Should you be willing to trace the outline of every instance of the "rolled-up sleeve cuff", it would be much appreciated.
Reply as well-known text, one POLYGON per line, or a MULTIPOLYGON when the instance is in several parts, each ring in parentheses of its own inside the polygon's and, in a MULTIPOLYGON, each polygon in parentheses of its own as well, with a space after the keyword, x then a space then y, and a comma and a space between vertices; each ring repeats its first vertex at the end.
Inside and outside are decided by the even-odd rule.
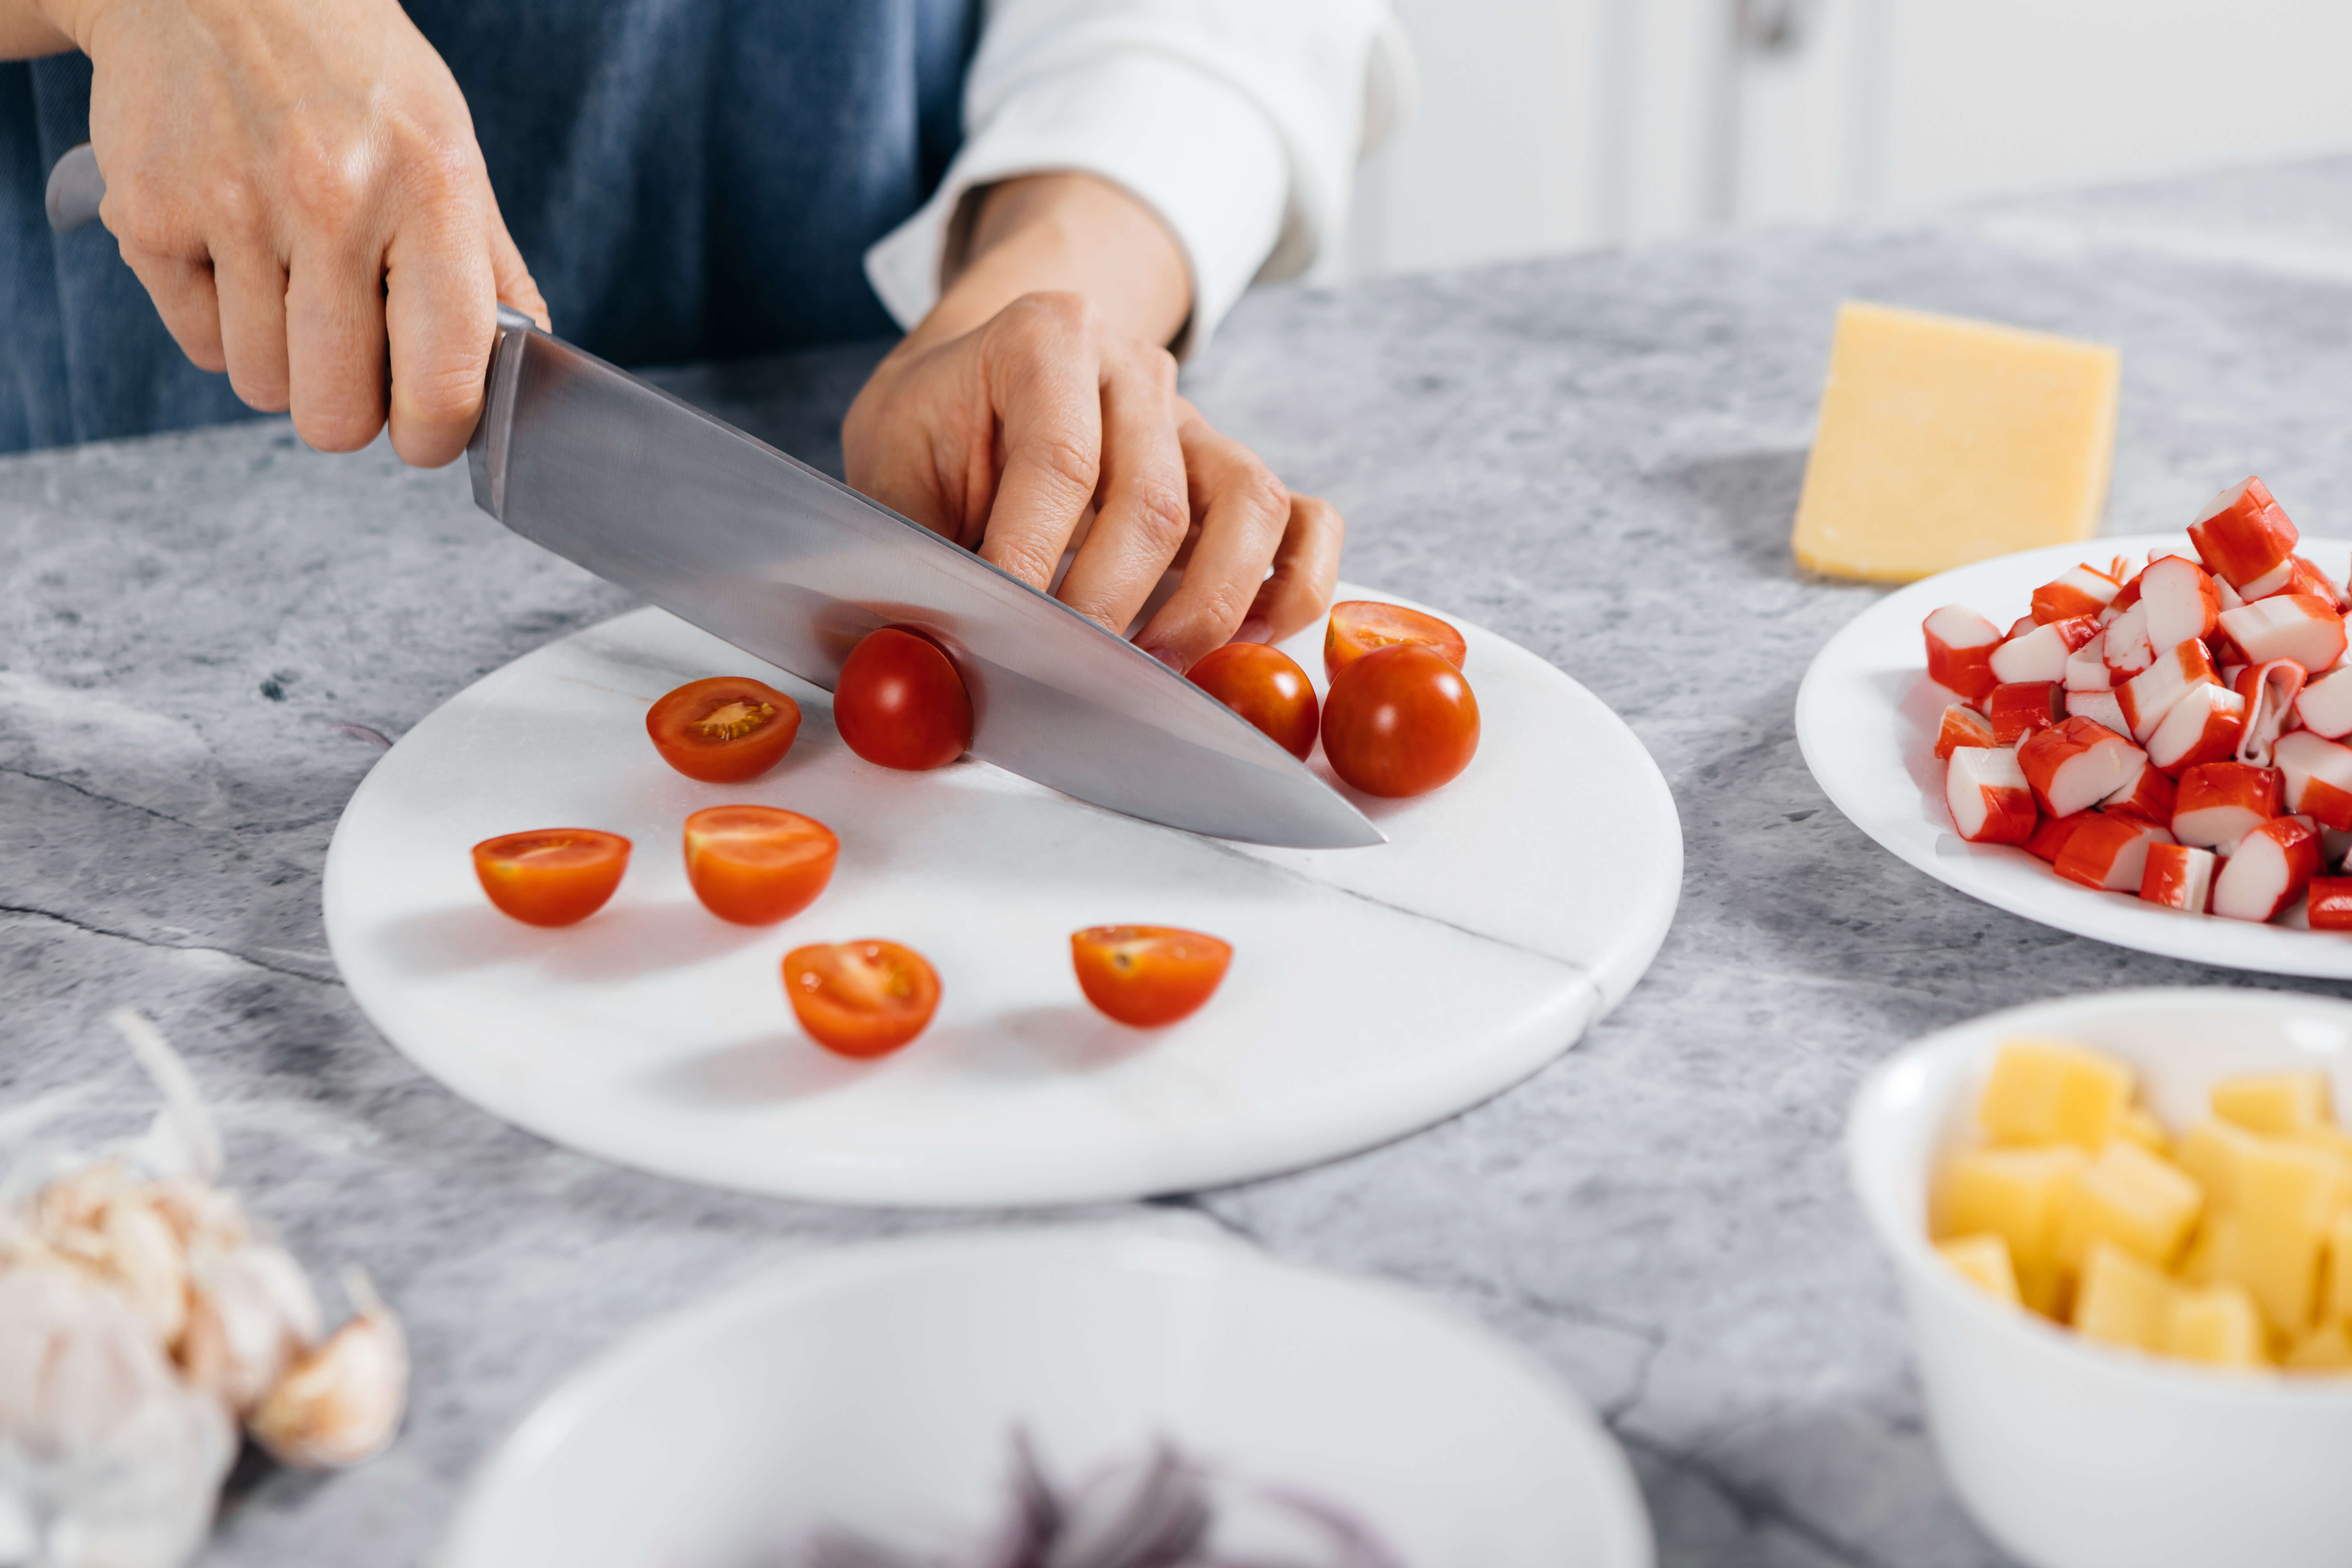
POLYGON ((1289 181, 1284 146, 1273 124, 1246 95, 1213 75, 1165 55, 1136 50, 1041 73, 1019 83, 972 132, 929 202, 866 252, 865 266, 874 290, 903 328, 911 328, 938 302, 949 232, 966 193, 1016 175, 1054 172, 1084 172, 1116 184, 1152 209, 1176 237, 1191 275, 1192 309, 1179 352, 1199 352, 1275 247, 1283 224, 1289 181))

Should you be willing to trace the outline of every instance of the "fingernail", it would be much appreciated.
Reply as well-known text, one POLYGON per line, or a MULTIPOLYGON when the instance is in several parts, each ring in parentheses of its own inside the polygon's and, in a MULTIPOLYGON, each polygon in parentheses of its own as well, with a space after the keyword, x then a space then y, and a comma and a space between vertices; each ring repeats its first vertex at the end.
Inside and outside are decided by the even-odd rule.
POLYGON ((1179 675, 1184 674, 1185 665, 1181 656, 1172 650, 1162 647, 1145 647, 1144 651, 1179 675))
POLYGON ((1265 644, 1270 642, 1270 623, 1264 617, 1253 616, 1244 620, 1234 633, 1231 640, 1238 642, 1265 644))

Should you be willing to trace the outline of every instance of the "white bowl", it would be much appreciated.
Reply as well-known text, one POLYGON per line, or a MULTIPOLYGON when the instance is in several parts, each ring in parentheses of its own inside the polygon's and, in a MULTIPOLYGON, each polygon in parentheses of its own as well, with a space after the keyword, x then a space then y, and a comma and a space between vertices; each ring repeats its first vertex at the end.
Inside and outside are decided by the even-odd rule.
POLYGON ((2011 1008, 1927 1037, 1877 1068, 1858 1093, 1847 1133, 1851 1173, 1874 1228, 1897 1264, 1932 1428, 1955 1489, 1983 1528, 2011 1552, 2039 1568, 2202 1568, 2234 1563, 2270 1568, 2338 1568, 2352 1558, 2352 1379, 2301 1379, 2203 1369, 2094 1344, 1970 1288, 1931 1247, 1926 1223, 1932 1171, 1973 1136, 1974 1110, 2000 1042, 2021 1034, 2062 1037, 2096 1048, 2133 1066, 2150 1108, 2175 1131, 2206 1116, 2210 1084, 2233 1074, 2316 1067, 2331 1074, 2338 1106, 2352 1106, 2352 1003, 2290 993, 2188 988, 2110 993, 2011 1008))

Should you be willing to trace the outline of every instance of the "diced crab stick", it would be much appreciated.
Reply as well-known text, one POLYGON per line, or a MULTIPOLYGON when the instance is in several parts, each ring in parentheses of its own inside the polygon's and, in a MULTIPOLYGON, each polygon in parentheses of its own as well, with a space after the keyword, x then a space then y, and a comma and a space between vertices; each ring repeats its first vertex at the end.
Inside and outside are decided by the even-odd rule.
POLYGON ((2221 761, 2194 767, 2180 775, 2170 827, 2174 837, 2182 844, 2215 848, 2227 856, 2247 834, 2280 815, 2284 782, 2279 770, 2221 761))
POLYGON ((2244 725, 2238 744, 2235 761, 2267 766, 2273 763, 2272 752, 2282 734, 2294 724, 2293 706, 2305 681, 2304 668, 2291 660, 2275 660, 2268 664, 2245 667, 2231 682, 2232 689, 2246 703, 2244 725))
POLYGON ((1965 747, 1991 747, 1996 744, 1990 721, 1983 715, 1964 704, 1955 703, 1947 706, 1943 711, 1934 752, 1937 760, 1947 760, 1953 751, 1965 747))
POLYGON ((1976 701, 1987 696, 1999 682, 1990 670, 1990 655, 2002 640, 2001 631, 1985 617, 1964 605, 1950 605, 1932 612, 1923 623, 1928 679, 1968 700, 1976 701))
POLYGON ((2273 750, 2274 765, 2282 779, 2282 796, 2286 811, 2308 815, 2323 826, 2338 830, 2352 829, 2352 748, 2301 730, 2280 737, 2273 750))
POLYGON ((2151 845, 2147 852, 2139 895, 2144 900, 2168 908, 2193 913, 2206 912, 2217 860, 2210 849, 2175 844, 2151 845))
POLYGON ((2291 574, 2290 558, 2299 537, 2295 528, 2259 478, 2250 478, 2216 496, 2198 521, 2189 525, 2188 533, 2208 569, 2252 600, 2275 589, 2291 574))
POLYGON ((2057 876, 2095 889, 2137 893, 2142 882, 2150 846, 2173 844, 2172 836, 2161 826, 2130 818, 2095 815, 2070 836, 2052 866, 2057 876))
POLYGON ((2191 641, 2163 651, 2153 664, 2116 688, 2116 697, 2133 739, 2146 745, 2170 710, 2198 686, 2221 685, 2209 650, 2202 642, 2191 641))
POLYGON ((2112 681, 2121 683, 2147 669, 2155 662, 2158 652, 2148 635, 2145 604, 2137 602, 2106 626, 2102 647, 2102 658, 2109 669, 2112 681))
POLYGON ((1998 682, 2007 684, 2032 681, 2063 681, 2071 656, 2101 631, 2095 618, 2087 616, 2032 626, 2028 632, 2003 642, 1990 657, 1990 670, 1998 682))
POLYGON ((2173 780, 2151 763, 2144 760, 2136 777, 2104 801, 2103 809, 2110 814, 2132 816, 2160 825, 2169 825, 2177 806, 2177 790, 2173 780))
POLYGON ((2050 728, 2064 716, 2063 688, 2053 681, 1997 685, 1984 702, 1984 710, 1993 727, 1996 745, 2011 746, 2035 731, 2050 728))
POLYGON ((2051 816, 2068 816, 2094 807, 2130 783, 2147 762, 2146 753, 2117 733, 2090 720, 2071 716, 2051 729, 2030 735, 2018 745, 2018 762, 2041 808, 2051 816))
POLYGON ((2189 767, 2234 758, 2243 729, 2245 701, 2232 691, 2218 685, 2197 687, 2169 711, 2146 745, 2148 758, 2158 769, 2177 778, 2189 767))
POLYGON ((2128 727, 2123 718, 2120 707, 2112 690, 2070 691, 2065 693, 2064 705, 2068 715, 2090 719, 2120 734, 2125 733, 2128 727))
POLYGON ((2352 877, 2315 877, 2308 885, 2307 913, 2310 929, 2323 931, 2352 931, 2352 877))
POLYGON ((2326 602, 2340 614, 2347 608, 2344 589, 2313 563, 2301 556, 2290 557, 2290 574, 2288 582, 2275 592, 2308 595, 2326 602))
POLYGON ((2352 734, 2352 666, 2329 671, 2310 679, 2295 700, 2294 712, 2303 728, 2330 740, 2352 734))
POLYGON ((2063 682, 2068 691, 2105 691, 2112 689, 2115 678, 2105 663, 2105 628, 2101 630, 2070 655, 2064 667, 2063 682))
POLYGON ((2160 651, 2190 640, 2202 640, 2213 631, 2220 611, 2218 594, 2211 575, 2196 563, 2179 556, 2168 556, 2151 563, 2140 577, 2147 633, 2152 647, 2160 651))
POLYGON ((2012 752, 2005 748, 1969 748, 1954 751, 1947 764, 1946 799, 1959 837, 1972 843, 2022 844, 2032 836, 2039 816, 2028 783, 2012 752))
POLYGON ((2065 817, 2043 817, 2022 847, 2030 853, 2045 861, 2054 864, 2074 832, 2086 823, 2096 819, 2096 814, 2086 812, 2065 817))
POLYGON ((2034 591, 2031 600, 2031 612, 2035 622, 2046 624, 2080 616, 2097 616, 2120 591, 2120 582, 2085 563, 2069 569, 2058 578, 2034 591))
POLYGON ((2290 658, 2309 671, 2331 668, 2347 650, 2345 621, 2327 600, 2305 594, 2279 594, 2220 614, 2219 629, 2246 653, 2248 662, 2259 664, 2290 658))
POLYGON ((2219 599, 2219 608, 2223 611, 2242 606, 2247 601, 2227 580, 2216 577, 2214 581, 2219 599))
POLYGON ((2246 834, 2215 877, 2211 896, 2211 912, 2224 917, 2259 922, 2273 920, 2302 895, 2319 868, 2317 832, 2296 816, 2280 816, 2266 822, 2246 834))

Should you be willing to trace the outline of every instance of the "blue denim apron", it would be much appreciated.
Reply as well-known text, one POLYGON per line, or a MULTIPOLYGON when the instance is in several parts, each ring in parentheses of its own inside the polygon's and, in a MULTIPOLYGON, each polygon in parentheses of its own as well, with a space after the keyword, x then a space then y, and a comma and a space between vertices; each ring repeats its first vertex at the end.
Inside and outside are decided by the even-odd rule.
MULTIPOLYGON (((563 336, 624 364, 730 357, 888 332, 893 326, 863 277, 862 252, 913 212, 936 184, 961 136, 961 88, 978 26, 978 0, 410 0, 408 13, 448 63, 467 100, 501 210, 563 336)), ((248 416, 226 380, 188 363, 102 227, 52 237, 42 210, 47 168, 87 134, 89 62, 71 54, 0 67, 0 452, 209 424, 248 416)))

